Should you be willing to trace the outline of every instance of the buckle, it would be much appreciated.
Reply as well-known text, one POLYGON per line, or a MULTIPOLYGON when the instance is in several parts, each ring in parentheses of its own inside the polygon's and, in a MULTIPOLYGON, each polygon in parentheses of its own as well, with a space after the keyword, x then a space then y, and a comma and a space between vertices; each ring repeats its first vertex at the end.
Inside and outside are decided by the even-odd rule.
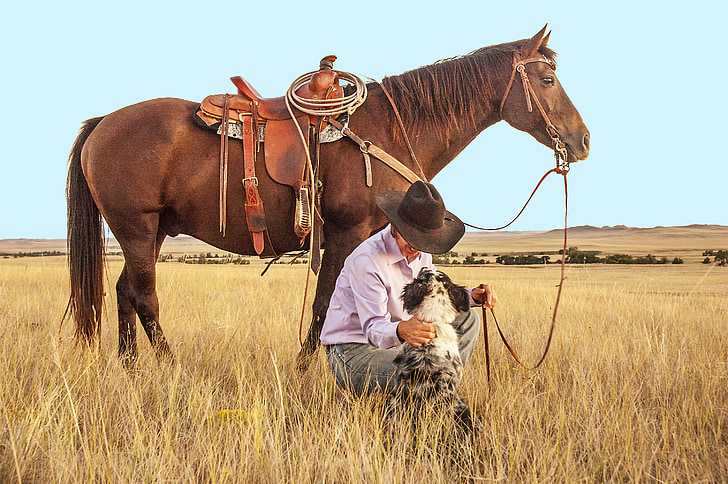
POLYGON ((250 177, 246 177, 242 179, 242 184, 245 185, 245 182, 248 181, 252 181, 255 187, 256 186, 257 188, 258 184, 258 180, 257 176, 254 176, 250 177))

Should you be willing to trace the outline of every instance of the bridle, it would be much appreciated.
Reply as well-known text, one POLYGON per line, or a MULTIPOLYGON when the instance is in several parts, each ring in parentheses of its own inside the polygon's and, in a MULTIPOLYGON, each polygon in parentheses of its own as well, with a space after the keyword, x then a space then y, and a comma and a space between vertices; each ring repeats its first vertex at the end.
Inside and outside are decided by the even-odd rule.
POLYGON ((526 69, 527 65, 533 63, 544 63, 550 66, 554 71, 556 68, 555 63, 544 57, 534 57, 521 60, 518 55, 514 52, 512 70, 511 75, 499 107, 499 114, 503 119, 503 109, 510 93, 516 77, 516 73, 520 74, 528 111, 529 113, 533 111, 532 100, 534 101, 545 123, 546 131, 553 143, 553 148, 556 156, 565 164, 568 156, 566 146, 561 139, 557 129, 550 119, 531 84, 526 69))
POLYGON ((547 133, 553 143, 552 148, 554 152, 555 166, 546 172, 537 183, 526 201, 514 217, 506 224, 496 227, 483 227, 464 222, 466 226, 479 230, 488 231, 494 231, 501 230, 510 226, 520 217, 545 179, 553 172, 564 176, 564 182, 566 187, 566 176, 569 170, 568 154, 566 144, 562 141, 558 130, 550 119, 531 84, 526 69, 526 65, 537 62, 544 63, 555 69, 555 63, 543 57, 534 57, 521 60, 516 52, 513 56, 512 70, 510 78, 499 106, 499 116, 503 119, 503 109, 512 89, 517 73, 520 74, 527 106, 529 112, 533 111, 533 103, 534 101, 545 124, 547 133))

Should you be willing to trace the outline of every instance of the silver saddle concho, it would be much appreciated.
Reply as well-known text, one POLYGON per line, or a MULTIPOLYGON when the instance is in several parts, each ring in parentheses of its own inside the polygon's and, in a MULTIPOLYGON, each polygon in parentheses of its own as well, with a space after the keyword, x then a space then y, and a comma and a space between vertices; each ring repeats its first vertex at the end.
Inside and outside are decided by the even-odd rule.
MULTIPOLYGON (((328 123, 325 128, 319 133, 319 143, 329 143, 337 141, 343 138, 343 133, 328 123)), ((229 123, 228 132, 227 134, 229 138, 240 139, 242 140, 242 134, 241 125, 238 123, 229 123)), ((265 126, 261 124, 258 127, 258 135, 257 139, 261 143, 265 141, 265 126)), ((341 123, 346 124, 349 115, 345 113, 339 120, 341 123)), ((220 135, 222 131, 222 125, 217 129, 217 134, 220 135)))

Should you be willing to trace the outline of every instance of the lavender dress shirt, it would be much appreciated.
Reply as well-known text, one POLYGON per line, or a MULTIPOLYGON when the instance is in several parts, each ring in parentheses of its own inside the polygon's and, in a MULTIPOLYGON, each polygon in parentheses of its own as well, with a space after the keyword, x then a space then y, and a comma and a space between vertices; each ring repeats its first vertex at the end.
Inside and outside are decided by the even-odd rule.
POLYGON ((387 348, 399 345, 400 341, 396 333, 397 323, 411 317, 404 309, 400 296, 405 285, 412 281, 423 267, 434 270, 431 254, 422 253, 409 264, 403 256, 391 232, 391 224, 387 227, 361 243, 346 259, 336 284, 326 316, 320 339, 324 345, 348 343, 367 343, 380 348, 387 348))

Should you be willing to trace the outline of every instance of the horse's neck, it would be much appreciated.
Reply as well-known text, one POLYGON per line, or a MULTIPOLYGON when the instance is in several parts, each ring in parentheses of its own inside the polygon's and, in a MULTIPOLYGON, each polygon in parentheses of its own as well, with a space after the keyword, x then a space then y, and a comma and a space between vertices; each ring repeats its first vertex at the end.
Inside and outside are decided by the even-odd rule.
POLYGON ((424 153, 420 161, 427 178, 431 179, 446 166, 466 147, 483 131, 501 119, 494 107, 487 106, 483 108, 483 114, 478 117, 473 127, 457 129, 453 130, 445 140, 437 146, 429 150, 429 153, 424 153))

